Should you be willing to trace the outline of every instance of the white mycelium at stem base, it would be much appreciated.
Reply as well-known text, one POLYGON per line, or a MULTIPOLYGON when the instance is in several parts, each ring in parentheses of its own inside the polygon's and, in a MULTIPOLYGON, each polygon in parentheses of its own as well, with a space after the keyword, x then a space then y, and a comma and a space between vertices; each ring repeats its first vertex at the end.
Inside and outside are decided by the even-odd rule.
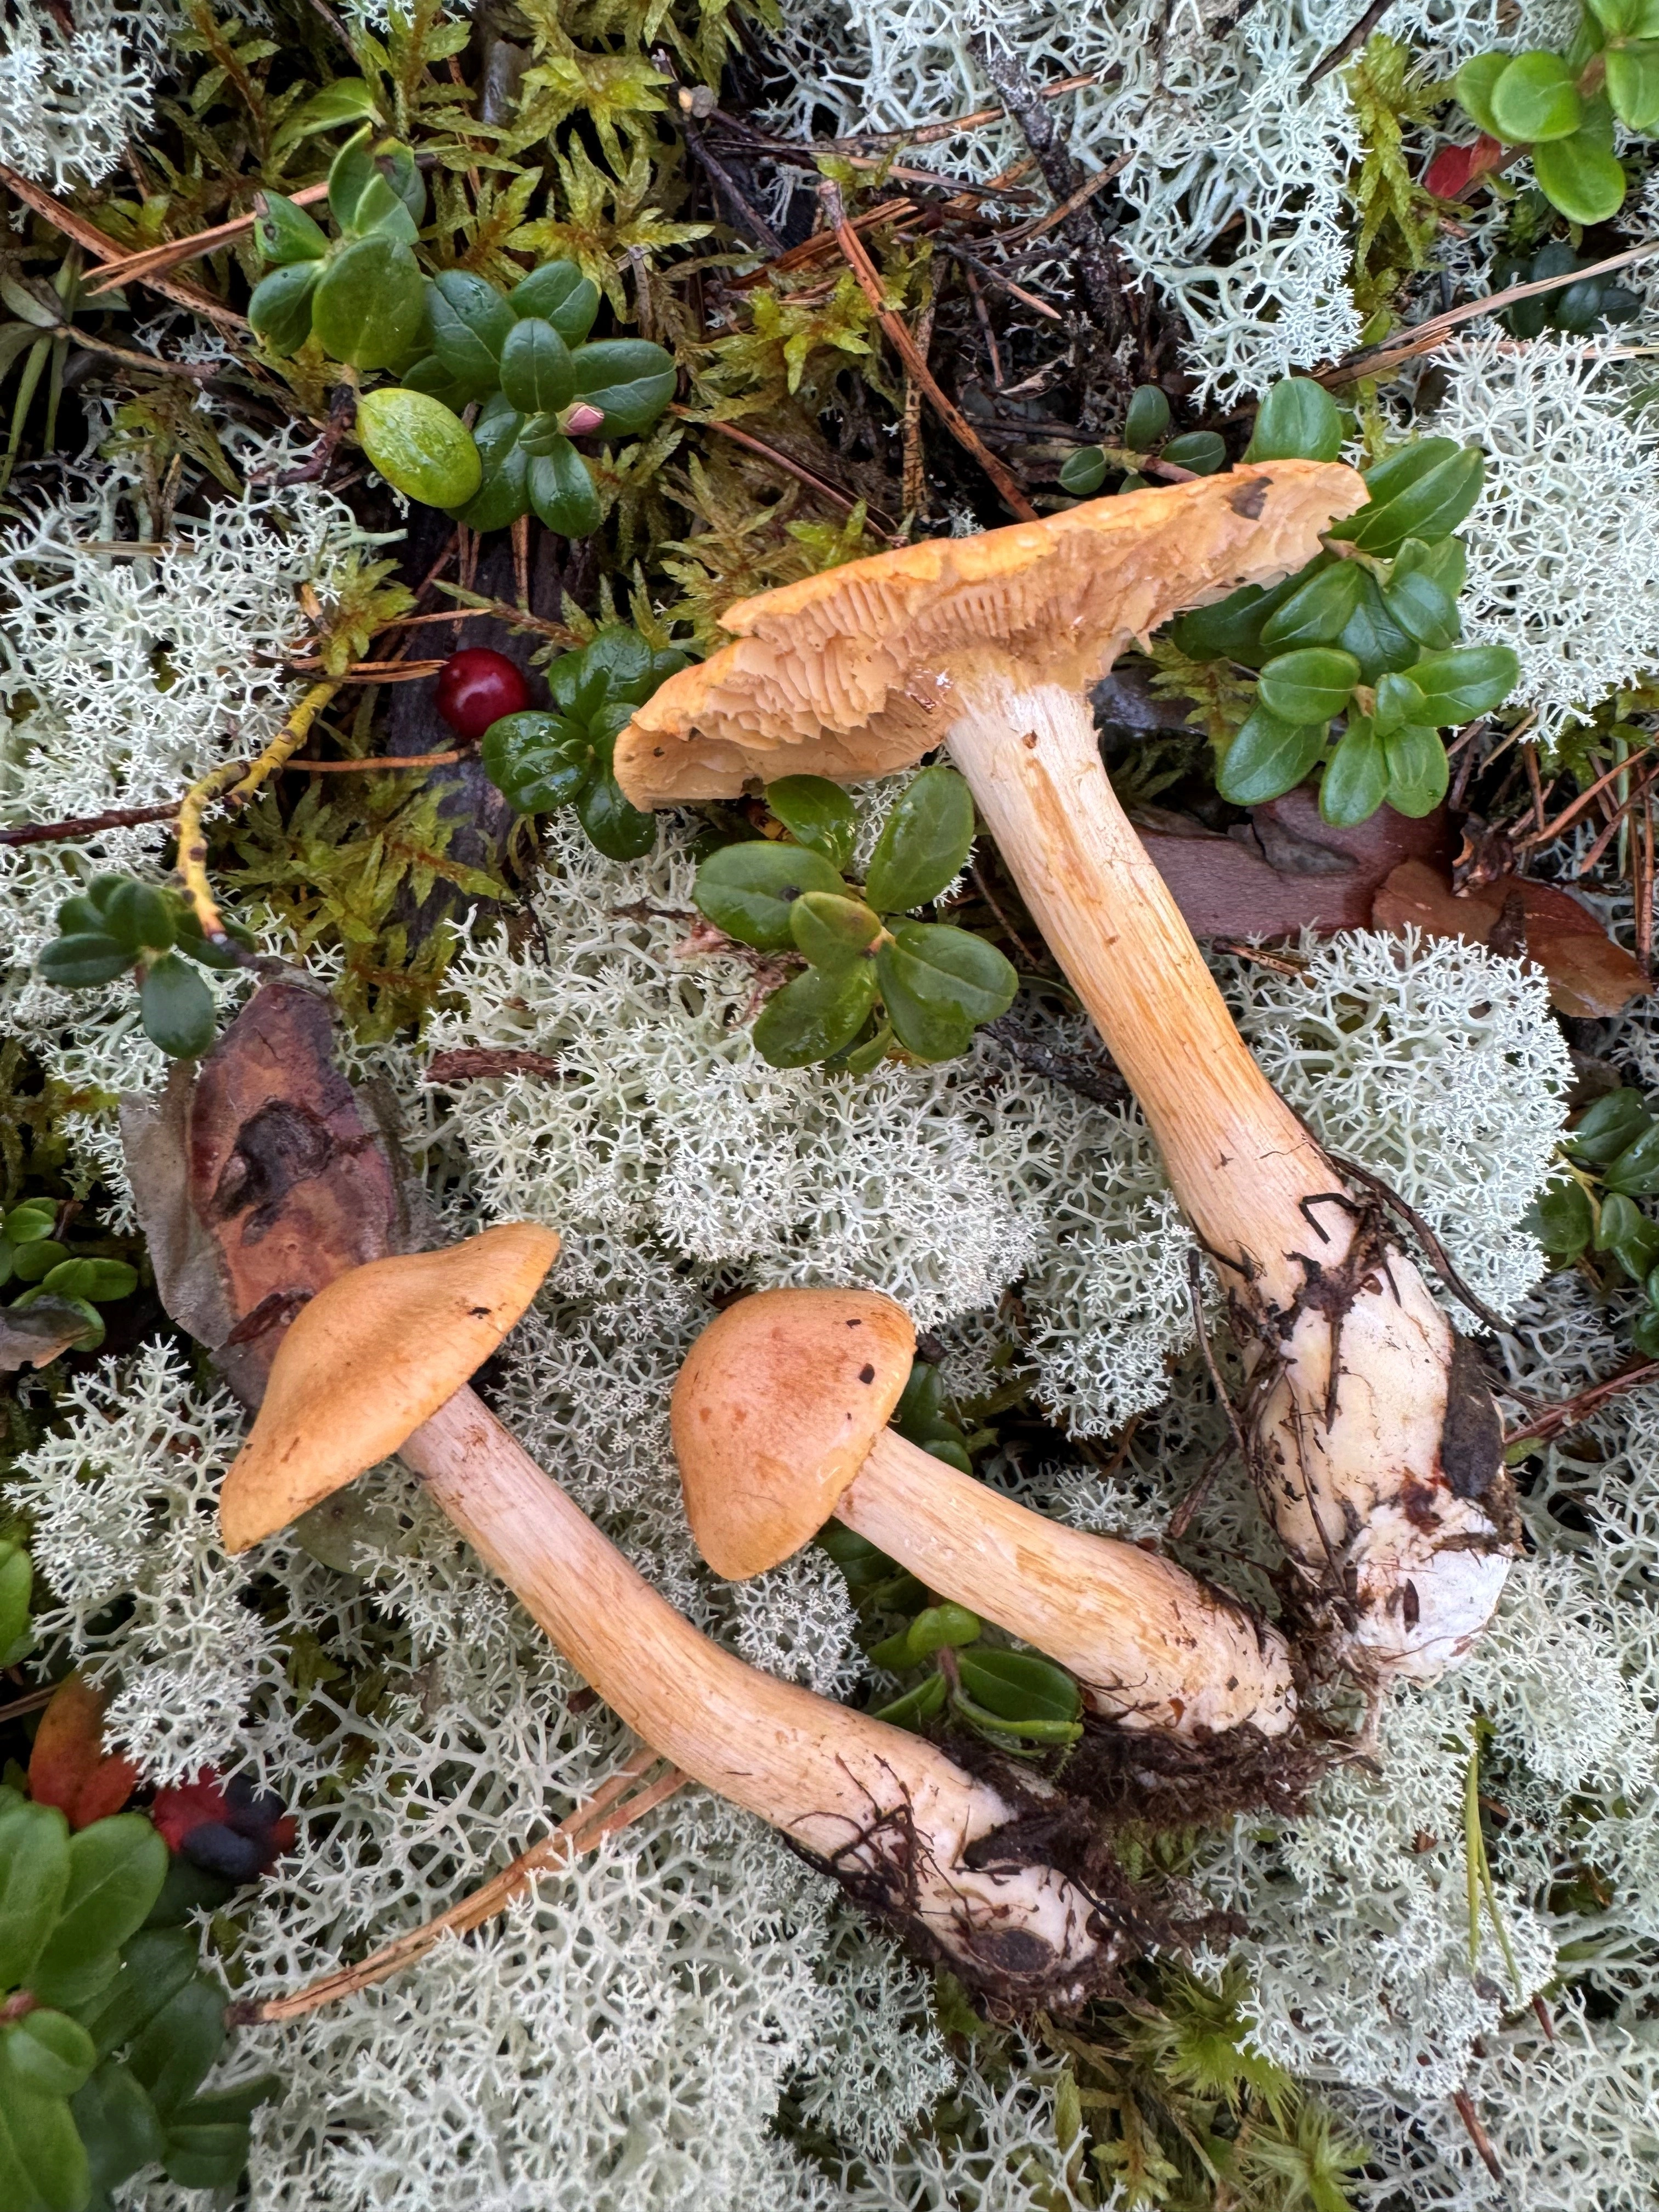
POLYGON ((426 1481, 434 1500, 596 1690, 647 1742, 708 1787, 759 1815, 973 1984, 1026 2003, 1073 2003, 1106 1977, 1122 1941, 1083 1888, 1036 1856, 994 1837, 1025 1810, 991 1785, 971 1778, 928 1742, 754 1670, 701 1635, 649 1586, 461 1381, 520 1318, 559 1247, 556 1237, 532 1224, 507 1224, 443 1251, 377 1260, 336 1276, 301 1309, 276 1351, 253 1431, 222 1487, 219 1516, 230 1549, 243 1550, 395 1449, 426 1481))
POLYGON ((1363 502, 1364 485, 1346 466, 1293 461, 1251 465, 1164 490, 1143 490, 967 540, 927 540, 741 603, 721 617, 735 641, 663 686, 617 740, 616 774, 635 805, 733 795, 786 775, 816 772, 848 780, 890 771, 947 742, 1025 900, 1132 1085, 1163 1148, 1173 1187, 1218 1267, 1253 1372, 1247 1418, 1256 1480, 1304 1583, 1325 1603, 1344 1655, 1361 1674, 1431 1679, 1465 1653, 1494 1609, 1512 1551, 1511 1507, 1492 1395, 1418 1276, 1263 1079, 1236 1032, 1188 931, 1116 803, 1099 758, 1086 693, 1125 647, 1184 609, 1296 572, 1319 550, 1322 532, 1363 502))

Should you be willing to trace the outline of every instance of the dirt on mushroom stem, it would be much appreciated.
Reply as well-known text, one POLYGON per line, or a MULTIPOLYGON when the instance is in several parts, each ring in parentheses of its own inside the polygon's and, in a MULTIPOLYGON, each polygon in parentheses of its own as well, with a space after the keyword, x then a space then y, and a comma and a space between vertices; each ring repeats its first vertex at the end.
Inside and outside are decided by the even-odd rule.
POLYGON ((1342 1656, 1360 1676, 1432 1680, 1467 1652, 1491 1618, 1515 1550, 1515 1520, 1497 1411, 1474 1360, 1370 1204, 1354 1200, 1310 1134, 1272 1091, 1238 1034, 1194 939, 1110 790, 1085 697, 1058 684, 1029 684, 1008 660, 986 653, 941 687, 941 722, 1008 869, 1147 1116, 1177 1195, 1220 1274, 1252 1379, 1244 1419, 1257 1486, 1308 1590, 1326 1609, 1342 1656))

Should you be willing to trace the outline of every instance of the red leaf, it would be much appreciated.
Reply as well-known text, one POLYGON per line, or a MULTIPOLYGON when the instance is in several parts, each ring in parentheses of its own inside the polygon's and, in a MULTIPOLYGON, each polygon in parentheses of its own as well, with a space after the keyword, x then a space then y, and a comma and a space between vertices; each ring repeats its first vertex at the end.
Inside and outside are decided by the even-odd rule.
POLYGON ((78 1830, 122 1809, 137 1786, 139 1774, 130 1761, 103 1751, 102 1720, 108 1700, 73 1672, 59 1684, 37 1730, 28 1770, 29 1792, 34 1802, 62 1809, 73 1829, 78 1830))
POLYGON ((1633 997, 1651 992, 1654 985, 1632 956, 1611 940, 1591 913, 1564 890, 1507 874, 1454 896, 1448 877, 1419 859, 1397 866, 1376 895, 1372 915, 1374 927, 1399 933, 1413 924, 1429 936, 1462 938, 1514 956, 1523 953, 1544 969, 1555 1009, 1571 1017, 1595 1018, 1613 1016, 1633 997))
POLYGON ((1468 145, 1445 148, 1431 161, 1422 179, 1423 188, 1435 198, 1451 203, 1462 202, 1489 176, 1499 171, 1511 157, 1513 150, 1484 133, 1468 145))

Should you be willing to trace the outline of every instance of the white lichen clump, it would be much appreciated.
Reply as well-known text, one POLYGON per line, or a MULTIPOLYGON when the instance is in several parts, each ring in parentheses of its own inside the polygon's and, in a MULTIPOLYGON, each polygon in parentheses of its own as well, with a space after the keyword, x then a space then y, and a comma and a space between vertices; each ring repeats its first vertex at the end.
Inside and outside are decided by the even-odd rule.
POLYGON ((1469 553, 1469 582, 1461 601, 1468 641, 1510 646, 1522 664, 1514 702, 1534 708, 1547 745, 1618 688, 1637 684, 1659 663, 1659 426, 1619 357, 1633 337, 1631 329, 1591 342, 1550 334, 1524 343, 1496 336, 1466 339, 1442 355, 1449 385, 1425 429, 1482 447, 1486 458, 1486 489, 1463 532, 1469 553))
MULTIPOLYGON (((1200 398, 1233 402, 1310 363, 1339 356, 1356 343, 1363 324, 1349 288, 1351 216, 1340 185, 1363 151, 1340 76, 1329 75, 1304 99, 1304 82, 1322 54, 1351 28, 1354 11, 1337 0, 1243 8, 1202 0, 1170 7, 1164 0, 1016 0, 1009 6, 921 0, 787 0, 781 52, 795 83, 775 106, 775 121, 792 136, 822 131, 826 112, 842 131, 918 128, 994 103, 996 97, 969 44, 975 33, 1002 40, 1038 85, 1085 74, 1105 79, 1066 97, 1055 112, 1085 173, 1128 156, 1116 185, 1131 210, 1116 239, 1129 264, 1184 315, 1192 337, 1185 361, 1200 398)), ((1490 0, 1413 0, 1391 10, 1385 28, 1420 52, 1425 75, 1446 74, 1476 51, 1531 40, 1490 0)), ((1011 125, 918 148, 906 156, 982 181, 1013 166, 1027 150, 1011 125)), ((1062 259, 1048 274, 1064 282, 1062 259)))
POLYGON ((94 185, 115 168, 128 142, 141 139, 150 119, 168 20, 157 5, 124 7, 106 0, 80 0, 58 15, 27 0, 7 0, 0 9, 0 161, 61 193, 80 185, 94 185))

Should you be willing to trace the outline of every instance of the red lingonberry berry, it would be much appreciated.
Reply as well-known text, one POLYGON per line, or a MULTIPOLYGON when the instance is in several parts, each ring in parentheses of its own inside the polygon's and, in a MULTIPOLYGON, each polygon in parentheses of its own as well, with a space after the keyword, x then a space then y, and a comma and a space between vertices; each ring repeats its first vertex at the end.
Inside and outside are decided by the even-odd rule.
POLYGON ((528 707, 531 696, 524 674, 515 664, 495 650, 478 647, 459 650, 449 657, 437 675, 435 703, 441 716, 460 737, 470 741, 481 738, 495 720, 528 707))

